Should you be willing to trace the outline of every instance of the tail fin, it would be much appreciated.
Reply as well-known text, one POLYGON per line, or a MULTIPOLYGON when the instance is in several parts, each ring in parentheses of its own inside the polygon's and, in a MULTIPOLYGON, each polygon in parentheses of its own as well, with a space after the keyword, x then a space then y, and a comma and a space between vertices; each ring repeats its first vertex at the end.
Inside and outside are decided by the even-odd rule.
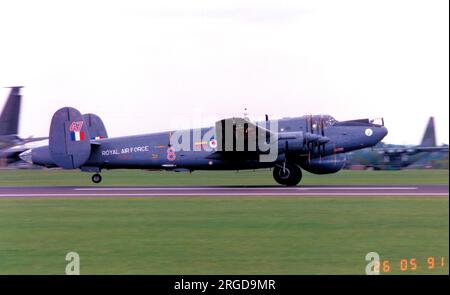
POLYGON ((421 142, 420 146, 429 147, 434 147, 436 146, 435 127, 434 121, 434 117, 430 117, 421 142))
POLYGON ((85 114, 84 113, 83 118, 87 125, 89 131, 90 139, 96 140, 97 139, 101 139, 108 138, 107 132, 103 122, 100 117, 94 114, 90 114, 85 114))
POLYGON ((49 137, 49 146, 50 154, 54 162, 59 166, 66 169, 73 169, 78 168, 84 164, 89 158, 91 151, 91 147, 88 127, 81 114, 78 110, 70 107, 65 107, 58 110, 53 116, 51 123, 49 137))
POLYGON ((21 102, 21 97, 20 90, 23 86, 18 86, 16 87, 11 87, 11 90, 3 109, 3 110, 0 116, 0 135, 9 135, 18 133, 18 127, 19 117, 21 102))

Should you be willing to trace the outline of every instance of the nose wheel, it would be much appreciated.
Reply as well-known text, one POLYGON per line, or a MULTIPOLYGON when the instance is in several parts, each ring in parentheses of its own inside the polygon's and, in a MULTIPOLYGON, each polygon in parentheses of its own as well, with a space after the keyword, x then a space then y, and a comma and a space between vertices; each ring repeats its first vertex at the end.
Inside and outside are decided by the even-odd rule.
POLYGON ((99 174, 97 173, 93 175, 92 178, 91 178, 94 183, 100 183, 102 180, 102 176, 99 174))
POLYGON ((299 166, 298 165, 285 162, 284 164, 278 165, 275 166, 273 172, 273 176, 276 182, 282 185, 290 186, 294 186, 296 185, 301 181, 302 177, 302 172, 299 166))

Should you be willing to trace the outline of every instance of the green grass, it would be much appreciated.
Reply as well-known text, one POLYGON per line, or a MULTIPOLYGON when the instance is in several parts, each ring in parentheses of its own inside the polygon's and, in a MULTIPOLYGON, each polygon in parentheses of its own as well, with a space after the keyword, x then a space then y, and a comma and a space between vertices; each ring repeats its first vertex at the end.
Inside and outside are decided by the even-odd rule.
POLYGON ((449 243, 449 204, 447 198, 285 198, 164 198, 111 199, 0 199, 0 274, 64 274, 66 252, 75 251, 81 256, 81 274, 364 274, 366 252, 375 251, 391 262, 391 273, 400 273, 399 264, 401 258, 417 258, 418 270, 405 273, 439 274, 448 273, 449 243), (446 267, 432 270, 426 268, 427 256, 446 257, 446 267))
MULTIPOLYGON (((81 274, 364 274, 366 253, 376 251, 391 264, 390 274, 448 274, 449 244, 449 199, 440 197, 355 197, 349 198, 275 197, 194 197, 38 199, 0 199, 0 274, 64 274, 66 252, 75 251, 81 256, 81 274), (428 256, 445 257, 445 268, 427 269, 426 260, 428 256), (400 272, 399 260, 416 258, 418 266, 416 271, 400 272)), ((274 185, 270 171, 169 173, 171 172, 119 171, 104 171, 104 185, 274 185)), ((305 173, 302 184, 317 185, 352 184, 448 184, 448 170, 407 170, 403 171, 342 171, 336 174, 319 176, 305 173)), ((71 171, 29 171, 2 170, 0 174, 0 186, 53 185, 91 185, 89 174, 71 171)))
MULTIPOLYGON (((135 185, 238 185, 276 185, 270 170, 245 171, 196 171, 192 173, 180 172, 163 172, 131 170, 102 171, 103 181, 100 185, 112 186, 135 185)), ((449 170, 414 170, 392 171, 354 171, 344 170, 337 173, 328 175, 316 175, 304 172, 301 184, 308 185, 364 184, 385 184, 448 184, 449 176, 449 170)), ((94 185, 90 180, 91 174, 77 171, 57 170, 0 170, 0 186, 16 186, 35 185, 50 186, 57 185, 61 186, 94 185)))

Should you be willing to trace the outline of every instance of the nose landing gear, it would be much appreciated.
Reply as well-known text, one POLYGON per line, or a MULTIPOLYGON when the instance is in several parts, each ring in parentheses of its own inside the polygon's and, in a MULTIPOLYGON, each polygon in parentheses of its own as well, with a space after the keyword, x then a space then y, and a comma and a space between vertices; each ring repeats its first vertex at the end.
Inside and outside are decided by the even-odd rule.
POLYGON ((96 183, 96 184, 101 182, 102 180, 102 176, 99 174, 97 173, 93 175, 92 178, 91 178, 94 183, 96 183))
POLYGON ((301 181, 302 177, 302 172, 299 166, 295 164, 286 162, 283 163, 283 164, 275 166, 273 172, 273 176, 276 182, 282 185, 290 186, 294 186, 296 185, 301 181))

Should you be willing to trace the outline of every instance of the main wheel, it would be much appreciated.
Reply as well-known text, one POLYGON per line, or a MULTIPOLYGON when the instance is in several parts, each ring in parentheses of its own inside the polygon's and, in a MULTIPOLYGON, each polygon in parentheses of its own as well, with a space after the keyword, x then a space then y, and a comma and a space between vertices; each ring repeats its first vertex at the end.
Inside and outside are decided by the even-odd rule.
POLYGON ((98 174, 94 174, 92 177, 92 181, 95 183, 100 183, 102 181, 102 177, 101 175, 97 173, 98 174))
POLYGON ((274 170, 273 171, 273 176, 276 182, 283 185, 290 186, 294 186, 298 184, 301 180, 302 178, 302 172, 299 166, 295 164, 287 163, 288 162, 284 163, 285 164, 275 166, 274 170))

